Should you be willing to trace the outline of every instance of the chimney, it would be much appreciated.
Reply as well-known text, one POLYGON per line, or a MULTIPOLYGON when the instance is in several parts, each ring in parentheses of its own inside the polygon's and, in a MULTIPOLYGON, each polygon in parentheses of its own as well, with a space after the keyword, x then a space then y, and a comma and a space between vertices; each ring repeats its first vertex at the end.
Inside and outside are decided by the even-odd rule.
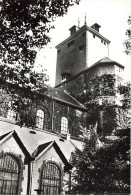
POLYGON ((98 24, 96 23, 92 25, 91 28, 97 31, 98 32, 99 32, 99 28, 102 27, 98 24))
POLYGON ((69 29, 70 33, 70 35, 71 35, 75 34, 78 29, 78 27, 74 25, 75 26, 73 26, 69 29))

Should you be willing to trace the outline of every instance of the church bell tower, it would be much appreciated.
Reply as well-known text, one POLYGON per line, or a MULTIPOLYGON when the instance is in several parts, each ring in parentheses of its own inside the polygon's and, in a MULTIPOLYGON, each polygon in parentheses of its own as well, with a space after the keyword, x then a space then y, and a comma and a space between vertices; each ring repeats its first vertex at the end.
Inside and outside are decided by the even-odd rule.
POLYGON ((81 27, 73 26, 69 29, 70 33, 70 36, 56 46, 57 51, 57 55, 56 76, 56 80, 55 84, 56 86, 62 82, 70 79, 81 72, 89 67, 99 60, 104 57, 109 57, 109 47, 110 41, 101 35, 99 31, 101 26, 100 25, 96 23, 94 24, 90 27, 87 26, 85 21, 85 24, 81 27))

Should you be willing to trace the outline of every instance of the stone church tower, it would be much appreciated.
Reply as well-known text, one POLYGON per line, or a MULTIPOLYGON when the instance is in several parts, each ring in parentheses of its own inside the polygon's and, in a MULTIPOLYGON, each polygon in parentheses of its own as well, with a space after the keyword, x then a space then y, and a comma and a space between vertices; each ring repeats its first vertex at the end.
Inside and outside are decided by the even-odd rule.
POLYGON ((109 47, 110 41, 106 38, 101 35, 99 31, 100 27, 100 25, 96 23, 95 24, 90 27, 89 28, 86 24, 79 28, 74 25, 69 29, 70 33, 70 36, 65 40, 60 43, 56 46, 57 52, 57 56, 56 77, 56 85, 57 85, 63 81, 67 80, 73 77, 77 74, 86 69, 102 58, 105 57, 109 57, 109 47))
POLYGON ((56 87, 65 91, 75 98, 81 103, 88 109, 87 115, 89 115, 87 122, 87 126, 91 124, 94 125, 95 122, 98 122, 98 126, 99 132, 103 132, 107 135, 111 133, 114 128, 118 128, 116 123, 114 119, 117 118, 116 108, 120 108, 122 105, 121 96, 118 92, 118 86, 123 82, 123 78, 124 66, 115 61, 109 59, 109 47, 110 41, 99 33, 100 25, 96 23, 89 28, 86 24, 80 28, 74 26, 70 28, 70 36, 65 40, 56 46, 57 50, 56 80, 56 87))

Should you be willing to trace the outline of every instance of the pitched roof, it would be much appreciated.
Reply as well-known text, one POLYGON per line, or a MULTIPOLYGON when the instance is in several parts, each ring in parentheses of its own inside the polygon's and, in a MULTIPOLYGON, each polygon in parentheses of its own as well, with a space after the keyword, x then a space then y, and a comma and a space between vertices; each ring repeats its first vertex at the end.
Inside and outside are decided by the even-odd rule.
POLYGON ((66 92, 62 90, 55 88, 48 87, 48 95, 53 99, 64 103, 71 106, 79 109, 85 111, 87 111, 87 109, 79 102, 69 94, 66 92))
POLYGON ((23 143, 16 132, 17 131, 9 131, 9 132, 0 136, 0 145, 1 145, 5 142, 12 137, 13 137, 21 149, 25 156, 25 164, 29 161, 31 161, 35 158, 32 158, 26 147, 25 147, 23 143))
POLYGON ((67 160, 68 161, 70 160, 71 154, 71 153, 75 150, 76 146, 81 149, 82 149, 82 142, 75 140, 71 139, 71 142, 68 140, 61 141, 60 137, 56 134, 55 133, 42 130, 33 130, 29 128, 23 127, 22 128, 14 124, 9 123, 2 121, 0 121, 0 136, 2 136, 5 134, 9 134, 10 131, 15 129, 15 131, 26 149, 29 153, 31 155, 35 152, 33 151, 37 151, 36 149, 38 148, 38 152, 35 154, 38 155, 39 155, 41 151, 42 151, 48 147, 54 140, 67 160), (33 131, 34 133, 31 132, 33 131))
POLYGON ((49 142, 39 145, 33 153, 34 154, 32 154, 34 158, 35 156, 35 160, 36 160, 45 153, 52 147, 54 147, 59 156, 65 165, 65 171, 71 169, 72 167, 72 166, 68 161, 58 145, 55 141, 50 141, 52 142, 49 142))
POLYGON ((95 65, 97 65, 103 63, 112 63, 117 65, 123 68, 124 68, 124 66, 117 62, 108 58, 109 57, 105 57, 101 59, 91 66, 91 67, 95 65))
POLYGON ((71 79, 68 80, 63 82, 64 83, 61 83, 54 87, 56 87, 56 88, 64 84, 65 83, 67 83, 77 77, 85 72, 87 72, 93 69, 94 68, 98 67, 97 66, 103 65, 107 66, 105 65, 112 65, 113 64, 118 66, 122 68, 124 68, 124 66, 115 61, 112 60, 107 57, 105 57, 101 59, 92 65, 88 68, 85 69, 71 78, 71 79))

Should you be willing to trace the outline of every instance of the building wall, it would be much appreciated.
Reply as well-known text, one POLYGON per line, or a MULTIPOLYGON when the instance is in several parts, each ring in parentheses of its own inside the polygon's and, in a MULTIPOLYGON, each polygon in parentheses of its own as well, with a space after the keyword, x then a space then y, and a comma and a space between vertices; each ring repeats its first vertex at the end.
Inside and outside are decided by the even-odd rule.
POLYGON ((50 149, 45 153, 37 160, 31 165, 33 165, 32 169, 33 167, 32 182, 32 190, 31 194, 36 195, 37 195, 37 192, 33 190, 38 189, 39 189, 40 179, 41 167, 44 161, 49 162, 47 161, 51 161, 57 163, 60 168, 61 168, 62 172, 63 175, 64 171, 64 165, 58 154, 56 152, 54 148, 53 147, 50 149))
POLYGON ((96 62, 105 57, 109 57, 109 45, 105 40, 101 38, 89 31, 87 31, 88 48, 87 55, 87 67, 89 67, 95 63, 96 62))
MULTIPOLYGON (((84 94, 85 94, 87 89, 88 89, 89 82, 93 79, 95 79, 97 77, 101 77, 101 76, 106 74, 110 74, 114 76, 115 76, 115 67, 112 63, 112 66, 111 64, 107 65, 108 64, 102 64, 104 65, 97 66, 88 70, 83 72, 68 82, 62 84, 58 87, 64 90, 67 90, 68 94, 69 93, 79 101, 82 101, 79 99, 79 95, 84 94), (77 97, 78 95, 78 99, 77 97)), ((92 83, 92 88, 94 87, 95 83, 92 83)), ((104 84, 104 82, 102 82, 102 87, 104 84)), ((98 85, 99 88, 99 83, 97 83, 98 85)))
POLYGON ((0 146, 0 154, 1 152, 8 153, 17 157, 18 157, 18 160, 19 158, 21 163, 22 169, 22 175, 20 177, 21 192, 21 195, 23 194, 24 195, 26 194, 27 190, 27 184, 28 172, 27 165, 24 165, 24 159, 25 157, 22 151, 12 136, 11 138, 0 146))
MULTIPOLYGON (((56 100, 54 101, 53 99, 44 97, 44 99, 37 99, 37 101, 32 103, 32 107, 29 113, 28 122, 29 120, 33 128, 39 128, 37 127, 36 126, 36 120, 37 112, 38 110, 42 110, 44 113, 44 122, 43 127, 42 129, 47 131, 54 132, 61 134, 61 121, 62 117, 66 117, 68 120, 68 133, 73 137, 79 137, 79 132, 77 128, 79 125, 85 126, 86 125, 84 120, 86 116, 85 112, 81 111, 81 115, 79 116, 76 115, 76 110, 78 109, 79 111, 79 108, 72 107, 69 105, 56 100)), ((6 94, 6 99, 5 97, 3 103, 0 104, 0 116, 7 118, 8 109, 8 105, 12 100, 10 96, 6 94)))
POLYGON ((70 37, 70 39, 69 39, 62 44, 61 45, 57 50, 57 57, 56 74, 56 85, 60 83, 61 81, 61 74, 64 72, 66 72, 70 74, 69 78, 75 75, 80 71, 84 70, 86 67, 86 48, 87 50, 86 41, 86 32, 84 31, 80 32, 82 33, 78 33, 78 32, 70 37))
POLYGON ((98 122, 98 129, 103 129, 106 134, 111 133, 113 125, 114 125, 116 129, 116 125, 112 118, 113 117, 118 117, 115 115, 115 111, 116 110, 112 109, 112 117, 109 116, 110 111, 111 113, 111 109, 105 110, 101 110, 98 114, 97 111, 98 106, 102 106, 104 107, 105 105, 110 106, 114 105, 121 106, 122 104, 121 100, 121 96, 116 90, 119 85, 119 84, 123 82, 122 77, 123 68, 119 67, 113 63, 111 64, 105 63, 98 65, 97 65, 94 67, 88 69, 72 79, 68 82, 64 83, 59 86, 61 89, 65 90, 69 93, 79 101, 86 106, 88 110, 87 115, 87 127, 90 123, 94 123, 93 120, 98 122), (90 111, 91 107, 93 108, 94 106, 94 112, 90 111), (105 126, 108 125, 107 131, 104 130, 105 126), (106 122, 110 121, 108 124, 106 122), (109 125, 112 124, 112 127, 109 125))
POLYGON ((67 80, 72 77, 89 67, 99 60, 104 57, 108 57, 109 55, 109 42, 107 41, 103 38, 97 35, 98 33, 95 31, 89 30, 85 24, 83 27, 82 27, 72 35, 64 41, 57 46, 57 55, 56 74, 56 85, 57 85, 62 82, 62 78, 61 75, 64 71, 70 74, 67 78, 67 80))

